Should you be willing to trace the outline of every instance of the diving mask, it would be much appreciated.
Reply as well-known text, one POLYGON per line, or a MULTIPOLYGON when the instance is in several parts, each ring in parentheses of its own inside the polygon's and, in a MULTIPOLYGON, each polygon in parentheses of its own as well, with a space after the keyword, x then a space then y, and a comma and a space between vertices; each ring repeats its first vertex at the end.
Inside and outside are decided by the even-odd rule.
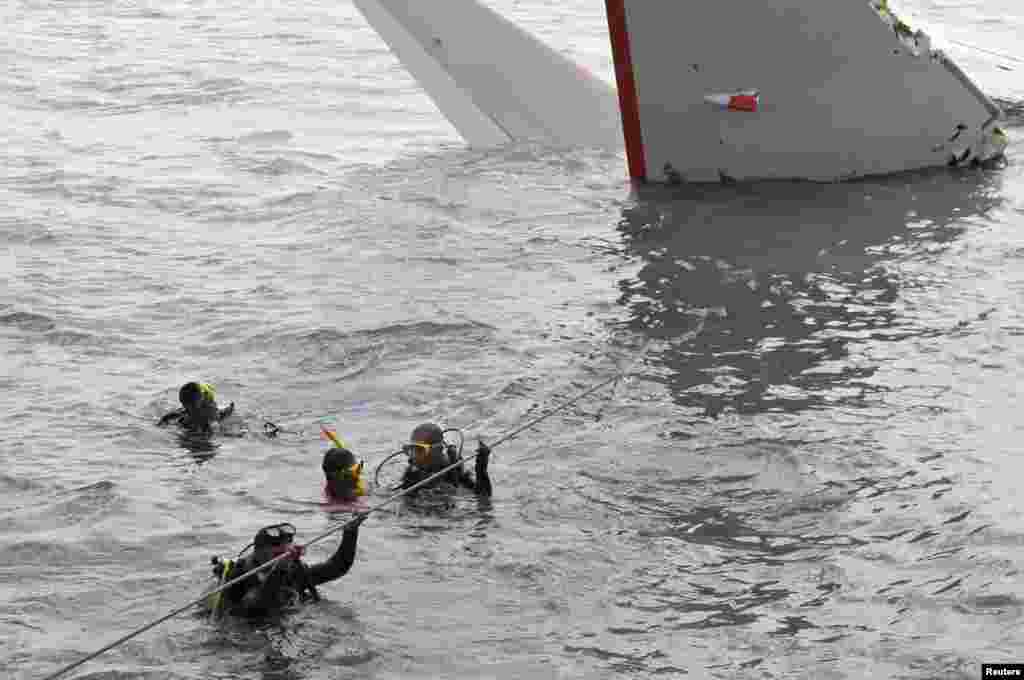
MULTIPOLYGON (((403 446, 403 450, 409 458, 410 462, 415 465, 422 468, 431 467, 435 462, 435 450, 439 455, 443 450, 443 444, 439 443, 431 444, 419 442, 412 442, 403 446)), ((439 459, 442 464, 444 461, 439 459)))
POLYGON ((282 546, 287 546, 293 542, 296 531, 295 527, 289 523, 283 523, 265 527, 259 530, 256 535, 254 542, 255 547, 259 548, 265 546, 277 547, 282 546))

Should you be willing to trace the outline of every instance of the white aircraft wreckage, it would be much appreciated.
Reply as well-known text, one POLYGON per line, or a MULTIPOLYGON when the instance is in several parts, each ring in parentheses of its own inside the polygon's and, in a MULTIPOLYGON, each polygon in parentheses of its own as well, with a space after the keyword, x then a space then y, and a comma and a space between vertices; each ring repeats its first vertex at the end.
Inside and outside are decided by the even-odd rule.
POLYGON ((630 176, 654 182, 694 182, 769 179, 841 180, 937 166, 979 163, 1001 156, 1008 140, 998 125, 1002 111, 940 50, 932 49, 928 35, 913 30, 891 12, 885 0, 721 0, 701 4, 696 15, 693 4, 682 0, 605 0, 618 91, 476 0, 354 0, 355 4, 470 146, 488 147, 529 140, 559 145, 625 148, 630 176))

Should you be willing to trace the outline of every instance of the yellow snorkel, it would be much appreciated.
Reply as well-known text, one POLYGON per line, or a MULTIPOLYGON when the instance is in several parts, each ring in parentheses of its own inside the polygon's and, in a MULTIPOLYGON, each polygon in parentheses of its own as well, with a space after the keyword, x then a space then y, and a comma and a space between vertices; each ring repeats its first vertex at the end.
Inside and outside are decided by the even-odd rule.
POLYGON ((325 438, 329 440, 338 448, 347 449, 347 447, 341 439, 337 436, 335 432, 326 428, 325 426, 321 425, 321 432, 325 438))

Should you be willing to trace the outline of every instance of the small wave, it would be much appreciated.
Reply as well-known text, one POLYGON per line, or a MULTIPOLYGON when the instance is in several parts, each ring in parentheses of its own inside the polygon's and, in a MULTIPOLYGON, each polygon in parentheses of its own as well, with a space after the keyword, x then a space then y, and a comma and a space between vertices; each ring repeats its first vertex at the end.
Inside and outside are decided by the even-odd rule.
POLYGON ((118 509, 123 503, 124 499, 116 490, 116 485, 113 481, 104 480, 58 494, 55 501, 46 513, 53 518, 62 518, 70 523, 94 519, 95 513, 118 509))
POLYGON ((976 595, 969 596, 958 603, 955 608, 965 613, 990 615, 1011 612, 1019 612, 1024 605, 1019 597, 1009 593, 1002 594, 976 595))
POLYGON ((592 657, 607 663, 612 670, 626 674, 631 674, 645 672, 665 672, 658 668, 649 668, 651 662, 667 658, 667 653, 656 649, 644 654, 637 654, 620 652, 595 646, 578 646, 570 644, 565 644, 562 649, 569 654, 579 654, 592 657))
POLYGON ((309 371, 326 372, 336 381, 341 381, 353 379, 367 373, 376 363, 376 356, 372 355, 357 363, 353 363, 350 359, 328 363, 321 368, 318 366, 316 361, 310 360, 300 362, 299 367, 309 371))
POLYGON ((336 162, 339 160, 338 156, 323 152, 316 152, 298 149, 291 152, 295 155, 312 161, 332 162, 336 162))
POLYGON ((323 171, 303 162, 292 160, 282 155, 270 155, 257 151, 255 155, 247 155, 228 149, 223 152, 224 159, 240 170, 244 172, 260 175, 277 176, 296 174, 306 174, 323 175, 323 171))
POLYGON ((452 266, 458 266, 462 261, 454 257, 438 256, 425 256, 423 257, 410 257, 408 261, 414 261, 432 263, 437 263, 452 266))
POLYGON ((4 325, 13 326, 25 331, 43 332, 53 330, 56 326, 53 320, 46 316, 27 312, 16 312, 0 316, 0 325, 4 325))
POLYGON ((486 329, 492 329, 492 327, 479 322, 459 323, 444 323, 428 321, 403 324, 393 324, 374 329, 359 331, 354 335, 372 338, 414 336, 420 338, 440 337, 456 333, 486 329))
POLYGON ((272 176, 280 176, 292 174, 323 174, 322 171, 303 163, 294 161, 278 156, 270 160, 254 163, 245 169, 249 172, 272 176))
POLYGON ((103 495, 107 494, 115 488, 115 483, 108 480, 103 480, 74 489, 70 492, 92 494, 97 493, 103 495))
POLYGON ((309 191, 300 191, 270 198, 264 201, 263 205, 268 208, 288 206, 301 202, 307 203, 316 198, 317 193, 309 191))
POLYGON ((374 659, 378 656, 374 651, 367 649, 346 649, 342 651, 330 653, 324 656, 324 661, 332 665, 339 666, 354 666, 366 664, 374 659))
POLYGON ((300 336, 300 341, 321 344, 337 343, 344 339, 346 335, 334 329, 326 328, 322 328, 300 336))
MULTIPOLYGON (((349 358, 380 349, 381 341, 399 341, 410 338, 419 340, 465 334, 470 332, 493 329, 489 325, 477 322, 445 323, 429 321, 391 324, 375 328, 363 329, 347 333, 331 328, 324 327, 298 334, 278 335, 265 334, 255 337, 252 341, 258 344, 276 347, 289 347, 292 352, 296 344, 302 347, 332 348, 349 358)), ((322 361, 332 357, 321 357, 322 361)))
POLYGON ((108 342, 88 333, 71 330, 53 330, 44 335, 45 340, 51 344, 62 347, 91 346, 106 345, 108 342))
POLYGON ((285 130, 272 130, 268 131, 255 132, 243 135, 236 140, 240 143, 257 145, 260 144, 277 144, 289 142, 293 138, 293 134, 285 130))
POLYGON ((0 473, 0 489, 4 492, 16 492, 38 490, 44 488, 40 484, 27 478, 12 476, 0 473))
POLYGON ((27 223, 14 223, 8 229, 6 225, 0 232, 0 236, 8 243, 23 243, 33 245, 37 245, 52 244, 58 242, 58 237, 48 226, 36 223, 29 222, 27 223))
POLYGON ((204 81, 205 85, 200 83, 199 89, 194 91, 179 91, 153 94, 144 100, 143 105, 159 108, 165 108, 169 106, 199 106, 209 104, 236 103, 245 99, 244 93, 250 93, 240 80, 236 85, 232 79, 226 79, 222 81, 204 81))
POLYGON ((39 103, 54 111, 92 111, 105 109, 111 104, 110 102, 88 97, 73 96, 66 98, 40 98, 39 103))
POLYGON ((544 586, 548 581, 548 574, 546 568, 533 562, 509 562, 504 564, 497 564, 493 567, 499 574, 506 575, 520 581, 522 581, 532 586, 544 586))
POLYGON ((22 566, 28 564, 75 564, 88 557, 88 552, 81 550, 77 550, 66 544, 35 540, 25 540, 6 545, 0 552, 0 566, 22 566))

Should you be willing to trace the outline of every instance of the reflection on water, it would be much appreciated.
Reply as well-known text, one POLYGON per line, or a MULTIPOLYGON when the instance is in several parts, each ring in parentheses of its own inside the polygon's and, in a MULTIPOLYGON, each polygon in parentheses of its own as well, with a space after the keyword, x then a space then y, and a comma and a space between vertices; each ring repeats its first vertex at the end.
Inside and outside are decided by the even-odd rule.
POLYGON ((206 462, 214 457, 220 447, 208 434, 187 430, 182 430, 178 435, 177 439, 180 447, 186 450, 197 464, 201 464, 206 462))
MULTIPOLYGON (((984 645, 992 630, 970 636, 948 603, 971 592, 971 576, 1002 566, 976 568, 986 558, 967 554, 977 531, 974 506, 955 497, 964 491, 962 469, 919 443, 894 438, 893 432, 946 428, 927 413, 892 416, 898 409, 917 404, 887 371, 895 356, 922 370, 929 362, 918 359, 916 338, 932 338, 921 346, 944 345, 980 316, 936 300, 964 270, 952 254, 985 239, 1004 207, 1003 172, 933 172, 837 185, 786 184, 638 189, 619 226, 625 255, 638 263, 636 275, 619 282, 620 299, 634 330, 662 340, 648 359, 649 379, 663 383, 674 402, 688 412, 713 416, 726 412, 748 415, 696 428, 682 442, 675 431, 627 473, 579 472, 575 492, 583 504, 629 520, 635 531, 605 541, 626 567, 612 587, 606 625, 580 626, 570 650, 583 649, 588 635, 599 636, 602 647, 626 654, 637 642, 675 635, 687 651, 667 661, 726 670, 720 677, 797 677, 790 662, 821 670, 856 646, 885 641, 887 651, 862 663, 929 664, 948 669, 952 664, 932 661, 930 649, 904 634, 960 628, 959 648, 984 645), (797 417, 778 418, 778 411, 798 413, 797 417)), ((837 671, 834 677, 897 677, 889 668, 876 672, 837 671)), ((919 674, 899 677, 940 677, 931 666, 919 674)), ((952 425, 941 436, 956 440, 959 425, 952 425)))
POLYGON ((915 283, 891 265, 897 260, 934 258, 962 233, 971 217, 984 215, 1002 200, 991 187, 997 175, 989 170, 911 174, 893 179, 826 185, 768 183, 759 185, 661 188, 640 187, 634 204, 625 210, 619 227, 628 254, 645 262, 635 279, 620 281, 620 302, 630 310, 633 328, 668 340, 665 350, 650 363, 665 370, 663 378, 677 404, 714 417, 726 410, 749 414, 776 409, 791 411, 840 403, 860 403, 873 388, 869 380, 877 366, 848 360, 854 343, 941 332, 938 328, 921 328, 900 314, 900 289, 915 283), (696 339, 673 344, 672 340, 693 329, 703 314, 707 324, 696 339))
POLYGON ((215 624, 195 615, 197 625, 177 635, 171 644, 202 668, 202 675, 192 677, 257 678, 268 680, 297 680, 318 677, 317 673, 326 667, 357 666, 370 661, 375 655, 364 637, 355 611, 325 599, 315 604, 308 604, 292 613, 255 620, 227 616, 215 624))
MULTIPOLYGON (((246 437, 249 432, 248 424, 238 416, 234 416, 218 424, 212 433, 206 433, 199 431, 187 429, 180 429, 176 437, 179 446, 186 451, 197 464, 202 464, 213 458, 217 453, 221 446, 218 440, 224 438, 232 438, 237 439, 246 437)), ((278 427, 277 432, 289 432, 278 427)))

